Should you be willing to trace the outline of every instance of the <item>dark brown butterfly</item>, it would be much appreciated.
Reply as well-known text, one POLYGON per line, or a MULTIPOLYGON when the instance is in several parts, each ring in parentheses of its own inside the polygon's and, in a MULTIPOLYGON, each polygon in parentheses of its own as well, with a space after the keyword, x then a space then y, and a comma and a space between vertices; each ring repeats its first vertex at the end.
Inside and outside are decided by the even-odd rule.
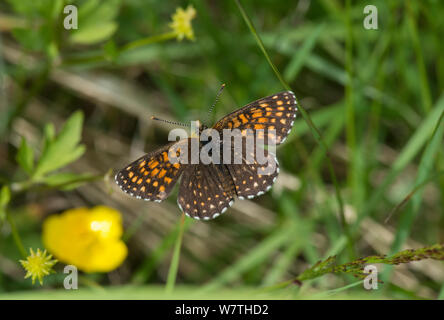
MULTIPOLYGON (((187 164, 170 162, 170 149, 193 138, 188 138, 167 145, 141 157, 118 172, 115 177, 116 182, 122 190, 134 197, 145 200, 159 202, 167 198, 177 181, 181 178, 177 202, 179 207, 187 216, 200 220, 207 220, 215 218, 226 211, 234 202, 234 198, 245 199, 250 199, 261 195, 270 189, 275 181, 279 171, 277 159, 260 145, 255 145, 266 157, 271 158, 275 166, 275 170, 270 174, 259 174, 258 170, 261 165, 257 161, 247 162, 243 160, 241 164, 209 163, 187 164)), ((263 129, 272 131, 275 144, 282 144, 290 132, 293 125, 297 110, 297 102, 293 92, 285 91, 255 101, 229 114, 218 121, 212 128, 221 133, 225 129, 240 129, 243 133, 247 128, 254 133, 263 129)), ((208 127, 202 125, 198 128, 200 133, 208 127)), ((200 141, 199 150, 204 145, 200 141)), ((245 139, 241 142, 245 144, 245 139)))

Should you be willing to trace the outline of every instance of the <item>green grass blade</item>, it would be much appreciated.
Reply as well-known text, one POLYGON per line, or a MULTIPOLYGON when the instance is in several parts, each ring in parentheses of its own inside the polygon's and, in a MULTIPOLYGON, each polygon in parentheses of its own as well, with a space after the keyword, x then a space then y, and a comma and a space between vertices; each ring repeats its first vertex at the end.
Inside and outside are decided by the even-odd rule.
POLYGON ((435 107, 427 116, 415 132, 403 149, 393 164, 389 173, 376 191, 371 197, 366 206, 359 216, 358 223, 371 211, 375 209, 382 199, 385 194, 388 187, 405 167, 410 163, 420 150, 426 143, 434 130, 439 120, 441 114, 444 110, 444 96, 442 96, 435 107))
MULTIPOLYGON (((310 117, 303 107, 297 102, 300 111, 304 119, 310 128, 312 133, 316 140, 322 147, 325 151, 327 155, 327 161, 328 167, 335 189, 335 193, 338 204, 339 210, 339 214, 341 219, 341 223, 344 229, 345 234, 347 235, 349 248, 353 248, 353 243, 348 226, 345 219, 344 207, 340 189, 333 166, 332 162, 328 153, 328 149, 323 141, 320 133, 316 126, 313 123, 310 117)), ((281 83, 286 90, 291 90, 288 84, 287 84, 269 56, 265 48, 261 39, 257 33, 250 19, 246 13, 239 0, 235 0, 236 3, 242 15, 244 20, 249 28, 255 39, 258 45, 265 57, 270 66, 281 83)))
POLYGON ((184 231, 185 221, 185 216, 186 215, 182 214, 179 232, 175 243, 173 254, 168 274, 165 289, 167 293, 171 293, 173 291, 175 284, 176 281, 179 264, 181 248, 184 231))
POLYGON ((289 63, 284 73, 284 77, 286 81, 290 82, 294 80, 301 69, 304 65, 312 50, 315 46, 318 39, 321 33, 325 29, 325 24, 322 24, 315 28, 315 29, 307 38, 304 42, 299 51, 298 50, 289 63))
POLYGON ((269 256, 273 252, 294 235, 294 233, 297 228, 291 224, 279 229, 264 240, 247 254, 245 255, 236 262, 230 266, 220 274, 213 280, 204 286, 201 291, 204 292, 212 291, 221 287, 225 284, 239 278, 241 274, 250 269, 265 261, 269 256))

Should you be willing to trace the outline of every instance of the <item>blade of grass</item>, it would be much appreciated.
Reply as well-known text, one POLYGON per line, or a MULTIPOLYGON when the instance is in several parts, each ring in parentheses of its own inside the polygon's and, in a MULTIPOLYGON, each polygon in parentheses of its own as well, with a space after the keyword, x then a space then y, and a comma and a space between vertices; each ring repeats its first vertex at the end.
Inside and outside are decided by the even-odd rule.
POLYGON ((179 265, 180 255, 185 223, 185 216, 186 215, 182 214, 179 232, 175 243, 173 254, 170 266, 168 273, 167 280, 165 288, 166 293, 171 293, 174 289, 175 284, 177 276, 177 273, 179 265))
POLYGON ((266 276, 262 284, 265 286, 270 286, 275 283, 278 282, 291 265, 299 252, 301 248, 301 242, 295 241, 290 243, 281 256, 276 262, 275 265, 266 276))
MULTIPOLYGON (((159 262, 165 257, 169 250, 175 243, 177 239, 181 226, 181 222, 180 220, 176 227, 168 234, 163 238, 161 242, 142 263, 142 264, 134 274, 131 280, 131 282, 135 284, 139 284, 146 283, 149 279, 159 262)), ((194 220, 186 219, 184 229, 185 227, 185 231, 194 220)))
POLYGON ((428 177, 422 182, 414 187, 414 189, 399 203, 395 206, 384 221, 384 223, 387 223, 391 218, 393 216, 404 207, 413 196, 421 189, 430 182, 439 178, 444 175, 444 171, 440 171, 440 172, 435 173, 428 177))
POLYGON ((278 230, 269 236, 254 248, 250 250, 248 254, 245 255, 221 273, 213 280, 204 286, 197 294, 201 294, 207 292, 215 290, 232 281, 239 278, 241 274, 266 260, 270 254, 279 248, 285 242, 292 238, 297 228, 292 221, 291 223, 278 228, 278 230))
POLYGON ((440 300, 444 300, 444 283, 441 287, 439 294, 437 299, 440 300))
POLYGON ((289 82, 293 81, 297 76, 297 75, 305 63, 312 50, 315 46, 320 34, 325 29, 325 24, 322 24, 315 28, 315 29, 307 38, 304 42, 299 51, 298 50, 289 63, 284 73, 284 78, 289 82))
MULTIPOLYGON (((348 246, 351 254, 353 251, 353 241, 345 218, 344 207, 340 189, 329 153, 327 148, 323 141, 320 133, 316 126, 313 123, 310 117, 303 107, 298 102, 296 97, 296 101, 300 111, 304 119, 311 130, 313 135, 318 143, 322 146, 327 156, 327 161, 328 167, 335 189, 335 193, 339 209, 339 214, 344 231, 348 239, 348 246)), ((239 0, 235 0, 237 6, 244 20, 251 32, 270 66, 281 83, 286 90, 291 90, 290 86, 287 84, 269 56, 263 44, 263 43, 251 21, 244 9, 239 0)))
POLYGON ((356 223, 357 226, 363 218, 368 215, 369 212, 375 209, 382 199, 388 187, 405 167, 410 163, 420 150, 426 143, 437 125, 441 114, 444 110, 444 96, 442 96, 433 110, 429 113, 424 121, 420 125, 403 149, 393 164, 388 175, 385 178, 377 190, 370 198, 366 206, 360 214, 356 223))
MULTIPOLYGON (((419 186, 426 182, 428 177, 433 169, 433 164, 440 147, 441 149, 443 145, 444 124, 441 126, 444 115, 444 111, 443 111, 438 121, 431 139, 424 152, 419 164, 417 177, 415 184, 419 186)), ((422 199, 422 193, 423 189, 422 188, 413 195, 411 202, 411 205, 405 214, 402 215, 398 226, 397 231, 391 252, 392 253, 399 251, 409 234, 415 218, 418 215, 420 206, 422 199)))
MULTIPOLYGON (((411 198, 411 202, 405 213, 401 215, 396 232, 394 241, 393 241, 390 254, 392 254, 400 250, 402 246, 409 236, 414 222, 419 213, 420 206, 422 201, 423 188, 422 187, 430 181, 440 177, 440 174, 435 173, 430 179, 429 177, 433 168, 433 163, 434 163, 440 147, 442 148, 444 131, 444 125, 441 124, 444 116, 444 110, 440 116, 431 138, 426 147, 421 158, 415 183, 416 187, 414 189, 394 210, 399 210, 400 207, 411 198)), ((393 267, 384 270, 382 277, 382 281, 387 281, 389 278, 393 267)))
MULTIPOLYGON (((441 114, 444 110, 444 94, 438 101, 436 105, 422 122, 407 143, 393 164, 388 174, 383 181, 371 196, 366 205, 359 213, 356 221, 352 227, 352 231, 355 232, 359 229, 359 226, 363 219, 380 204, 388 188, 395 179, 402 171, 414 158, 426 143, 438 124, 441 114)), ((334 255, 341 251, 346 243, 346 236, 341 236, 341 237, 329 252, 329 255, 334 255)))
POLYGON ((412 39, 412 43, 414 48, 416 60, 420 81, 420 86, 422 101, 422 107, 426 113, 430 111, 432 107, 432 101, 429 84, 428 82, 426 69, 422 52, 422 48, 419 37, 415 17, 415 13, 413 12, 412 3, 410 0, 405 3, 406 7, 408 24, 410 30, 410 34, 412 39))
MULTIPOLYGON (((343 103, 340 102, 335 104, 327 106, 326 107, 312 113, 312 119, 315 124, 319 127, 324 127, 332 123, 331 122, 332 118, 336 118, 336 115, 341 114, 344 112, 345 107, 343 103)), ((307 133, 310 129, 303 120, 296 119, 293 127, 292 132, 287 139, 287 141, 293 141, 297 136, 301 136, 307 133)))
MULTIPOLYGON (((347 145, 351 154, 355 153, 356 144, 355 129, 355 112, 353 102, 353 96, 354 92, 353 83, 353 39, 352 32, 351 19, 350 15, 351 5, 350 0, 346 0, 346 28, 347 32, 345 44, 346 46, 346 57, 345 61, 346 79, 345 91, 346 113, 346 137, 347 145)), ((351 182, 350 187, 354 187, 351 182)), ((353 173, 349 175, 352 177, 353 173)), ((355 161, 350 161, 353 163, 355 161)))

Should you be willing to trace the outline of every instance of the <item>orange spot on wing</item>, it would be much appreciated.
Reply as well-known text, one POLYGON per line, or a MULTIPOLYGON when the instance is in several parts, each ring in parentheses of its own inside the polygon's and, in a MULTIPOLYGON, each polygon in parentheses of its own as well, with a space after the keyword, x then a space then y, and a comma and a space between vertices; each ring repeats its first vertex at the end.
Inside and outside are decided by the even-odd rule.
POLYGON ((257 118, 262 116, 262 112, 256 112, 252 114, 252 118, 257 118))
POLYGON ((162 169, 159 174, 158 177, 161 178, 165 175, 167 171, 164 169, 162 169))
POLYGON ((245 116, 244 114, 240 114, 239 117, 244 125, 246 122, 247 124, 248 120, 245 116))
POLYGON ((151 169, 153 169, 160 164, 159 163, 158 161, 154 161, 154 163, 153 161, 151 165, 149 165, 150 170, 151 169))
POLYGON ((241 122, 239 120, 235 119, 233 121, 233 127, 236 128, 240 126, 241 124, 241 122))

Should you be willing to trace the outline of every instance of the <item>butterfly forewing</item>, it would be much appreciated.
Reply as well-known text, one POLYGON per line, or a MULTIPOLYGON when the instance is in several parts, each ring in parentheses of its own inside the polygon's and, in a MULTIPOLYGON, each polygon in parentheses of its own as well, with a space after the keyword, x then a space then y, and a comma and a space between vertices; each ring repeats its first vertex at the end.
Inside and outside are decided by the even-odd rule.
POLYGON ((172 163, 169 158, 169 150, 172 146, 182 142, 177 142, 163 147, 151 153, 145 155, 127 166, 118 172, 115 177, 116 182, 122 190, 137 198, 146 200, 159 202, 165 199, 170 193, 185 167, 180 162, 172 163))
POLYGON ((226 211, 234 203, 234 186, 228 170, 226 166, 222 164, 217 165, 213 164, 207 165, 198 164, 188 166, 182 176, 180 184, 178 198, 177 202, 182 211, 188 216, 200 220, 207 220, 215 218, 226 211))
POLYGON ((297 103, 293 91, 285 91, 260 99, 249 104, 236 111, 231 113, 220 120, 213 127, 220 131, 224 129, 233 129, 237 128, 241 130, 250 129, 254 131, 261 130, 265 130, 266 137, 265 138, 266 142, 272 140, 276 144, 283 143, 290 132, 293 125, 297 110, 297 103))

